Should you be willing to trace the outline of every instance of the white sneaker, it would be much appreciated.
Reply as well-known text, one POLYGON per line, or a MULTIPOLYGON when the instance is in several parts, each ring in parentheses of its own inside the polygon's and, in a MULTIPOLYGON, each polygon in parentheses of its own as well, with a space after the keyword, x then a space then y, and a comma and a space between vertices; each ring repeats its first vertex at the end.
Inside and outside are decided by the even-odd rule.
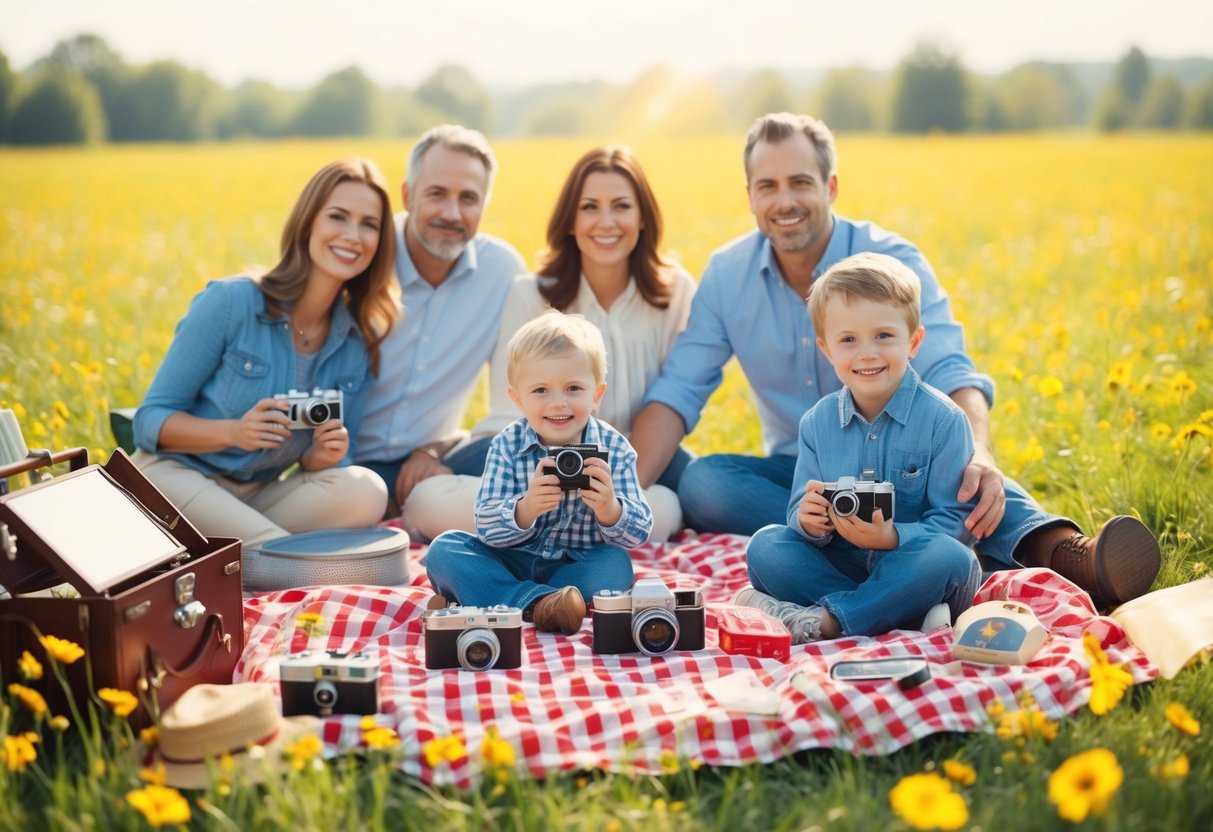
POLYGON ((944 603, 939 603, 932 606, 924 616, 920 628, 922 632, 929 632, 938 628, 945 627, 951 627, 952 622, 950 608, 948 604, 944 603))
POLYGON ((790 602, 781 601, 774 597, 760 591, 750 585, 746 585, 734 595, 733 601, 735 605, 758 609, 780 620, 791 633, 793 644, 801 644, 821 640, 821 624, 826 611, 823 607, 816 605, 806 607, 790 602))

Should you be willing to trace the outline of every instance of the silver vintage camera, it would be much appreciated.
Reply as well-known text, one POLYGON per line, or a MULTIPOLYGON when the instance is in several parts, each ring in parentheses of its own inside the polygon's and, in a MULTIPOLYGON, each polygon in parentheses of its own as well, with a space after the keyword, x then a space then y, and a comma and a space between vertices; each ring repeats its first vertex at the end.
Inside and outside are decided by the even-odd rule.
POLYGON ((850 477, 840 477, 836 482, 824 484, 823 495, 838 516, 843 517, 854 516, 871 523, 875 509, 880 509, 886 522, 892 521, 894 517, 895 499, 895 486, 889 481, 878 482, 850 477))
POLYGON ((603 654, 642 652, 648 655, 659 655, 674 650, 698 650, 705 646, 705 609, 699 588, 679 588, 672 591, 659 576, 636 579, 631 591, 604 590, 594 594, 592 602, 593 652, 603 654))
POLYGON ((424 612, 422 616, 424 630, 425 664, 428 669, 459 668, 476 671, 494 668, 511 669, 521 667, 521 639, 522 611, 515 607, 496 605, 490 607, 456 606, 424 612))
POLYGON ((290 430, 300 430, 314 428, 328 421, 342 418, 343 408, 343 395, 340 390, 316 388, 310 393, 291 389, 285 394, 276 394, 274 398, 286 401, 289 407, 287 412, 290 430))
POLYGON ((553 469, 559 480, 561 489, 566 490, 588 489, 590 485, 590 476, 583 471, 585 459, 598 458, 605 461, 609 459, 607 449, 596 444, 574 444, 550 448, 550 458, 554 461, 546 468, 553 469))
POLYGON ((306 651, 284 657, 280 663, 280 671, 282 710, 284 716, 303 715, 359 714, 364 715, 377 713, 379 708, 378 685, 380 670, 377 658, 362 652, 348 653, 337 651, 306 651))

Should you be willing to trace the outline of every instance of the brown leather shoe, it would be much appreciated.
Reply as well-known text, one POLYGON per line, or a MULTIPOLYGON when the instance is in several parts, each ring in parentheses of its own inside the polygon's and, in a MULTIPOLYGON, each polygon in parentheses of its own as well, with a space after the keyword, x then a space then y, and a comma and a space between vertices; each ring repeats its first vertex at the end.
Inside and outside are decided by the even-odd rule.
POLYGON ((578 589, 573 586, 568 586, 540 598, 534 605, 532 612, 532 619, 537 629, 544 632, 560 632, 566 635, 571 635, 580 629, 586 614, 586 605, 578 589))
POLYGON ((1159 571, 1161 557, 1158 542, 1152 533, 1136 518, 1121 515, 1111 518, 1094 539, 1073 532, 1056 541, 1045 565, 1074 582, 1090 594, 1097 607, 1116 605, 1140 596, 1148 591, 1159 571))

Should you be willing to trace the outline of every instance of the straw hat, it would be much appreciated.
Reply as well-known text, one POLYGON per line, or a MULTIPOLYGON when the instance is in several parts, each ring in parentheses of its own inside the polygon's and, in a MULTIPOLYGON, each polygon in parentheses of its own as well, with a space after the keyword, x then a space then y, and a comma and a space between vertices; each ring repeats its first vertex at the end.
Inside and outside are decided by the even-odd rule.
POLYGON ((321 720, 308 716, 284 718, 280 715, 272 687, 262 683, 240 683, 230 685, 200 684, 186 690, 160 717, 158 746, 151 757, 153 767, 163 764, 168 784, 180 788, 204 788, 210 783, 207 762, 229 755, 249 780, 258 781, 268 772, 281 769, 283 749, 305 733, 320 734, 321 720))

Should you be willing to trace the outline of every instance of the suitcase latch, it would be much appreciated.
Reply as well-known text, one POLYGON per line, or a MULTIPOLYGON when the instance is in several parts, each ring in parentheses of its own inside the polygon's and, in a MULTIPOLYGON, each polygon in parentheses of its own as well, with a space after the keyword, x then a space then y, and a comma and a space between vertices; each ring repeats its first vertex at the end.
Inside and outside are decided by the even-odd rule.
POLYGON ((7 524, 0 522, 0 553, 10 561, 15 561, 17 555, 16 540, 16 536, 11 534, 7 524))
POLYGON ((176 579, 174 583, 175 597, 178 606, 174 613, 174 621, 181 627, 185 629, 193 628, 206 613, 206 609, 204 605, 193 597, 196 580, 195 573, 186 573, 176 579))

